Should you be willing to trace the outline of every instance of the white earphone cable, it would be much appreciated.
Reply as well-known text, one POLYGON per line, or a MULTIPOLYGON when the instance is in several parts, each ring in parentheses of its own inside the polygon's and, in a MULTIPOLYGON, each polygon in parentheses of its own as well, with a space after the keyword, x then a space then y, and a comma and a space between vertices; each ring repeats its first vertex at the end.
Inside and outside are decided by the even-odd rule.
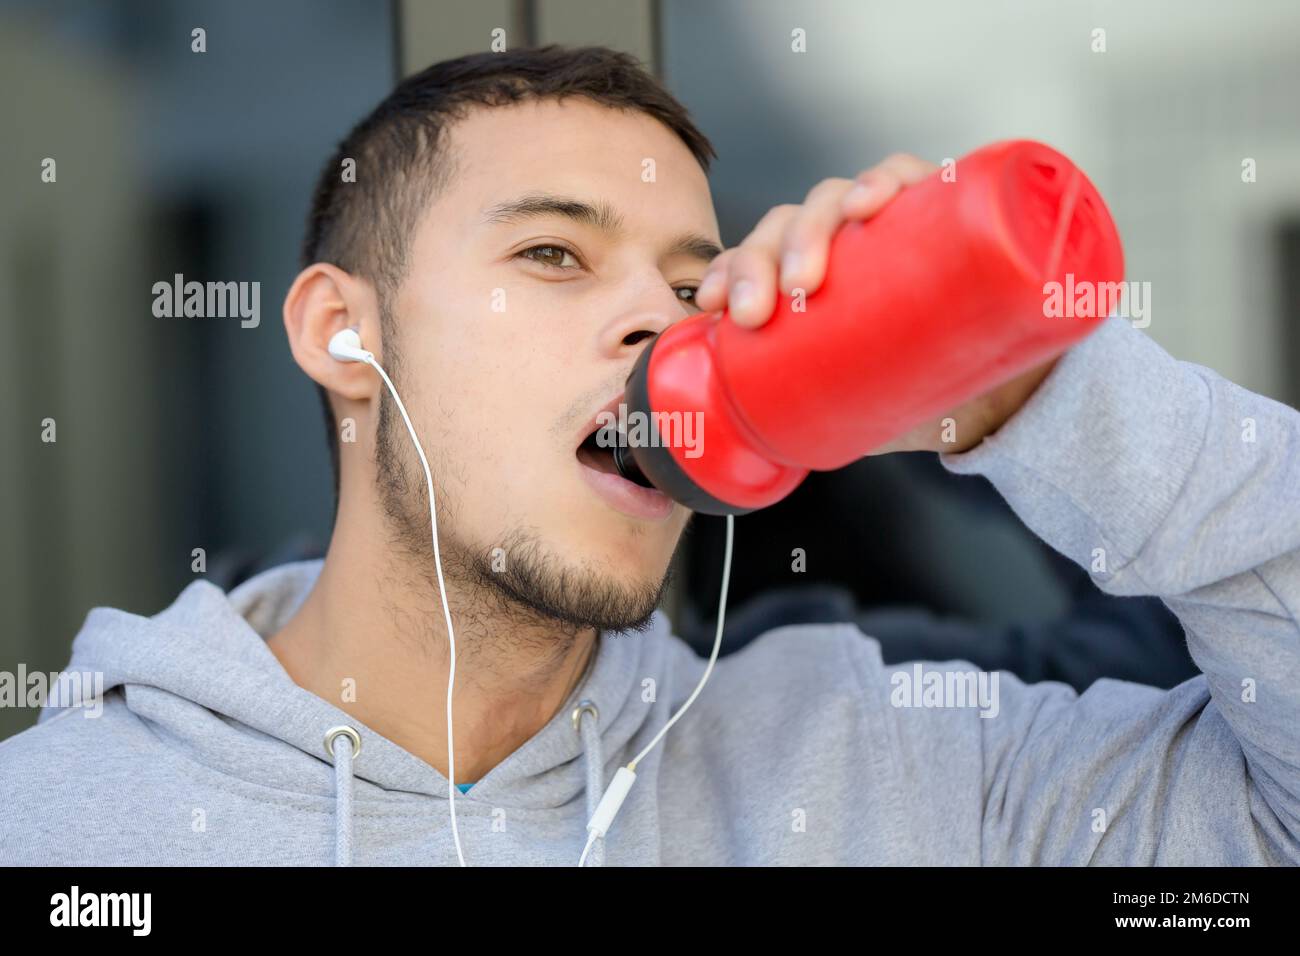
POLYGON ((638 763, 654 748, 691 705, 701 692, 711 673, 719 653, 722 638, 732 557, 734 530, 734 516, 728 513, 726 520, 724 559, 719 608, 714 642, 707 666, 699 682, 691 695, 651 741, 628 765, 628 769, 634 772, 638 763))
POLYGON ((378 372, 392 395, 418 453, 426 478, 430 512, 432 537, 438 585, 447 629, 450 652, 446 704, 448 771, 448 793, 451 827, 457 855, 461 867, 466 866, 460 842, 455 805, 455 775, 453 713, 452 705, 456 663, 456 645, 441 564, 434 491, 431 472, 424 450, 402 401, 388 375, 370 353, 366 353, 365 361, 378 372))
POLYGON ((583 867, 591 850, 597 841, 604 838, 621 808, 636 778, 635 770, 637 765, 663 738, 671 727, 680 719, 702 691, 715 665, 720 649, 725 620, 734 538, 734 515, 727 514, 723 570, 715 638, 707 666, 691 695, 648 744, 628 765, 620 768, 602 796, 595 812, 588 824, 589 837, 577 865, 583 867))

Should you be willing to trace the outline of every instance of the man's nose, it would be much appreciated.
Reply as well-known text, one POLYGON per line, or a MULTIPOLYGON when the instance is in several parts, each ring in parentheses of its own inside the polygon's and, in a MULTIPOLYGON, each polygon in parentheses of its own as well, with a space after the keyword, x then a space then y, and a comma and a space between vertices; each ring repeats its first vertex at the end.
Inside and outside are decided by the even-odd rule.
POLYGON ((634 310, 613 321, 603 330, 600 345, 602 354, 613 357, 622 354, 639 354, 640 345, 686 316, 680 309, 673 310, 657 307, 634 310))

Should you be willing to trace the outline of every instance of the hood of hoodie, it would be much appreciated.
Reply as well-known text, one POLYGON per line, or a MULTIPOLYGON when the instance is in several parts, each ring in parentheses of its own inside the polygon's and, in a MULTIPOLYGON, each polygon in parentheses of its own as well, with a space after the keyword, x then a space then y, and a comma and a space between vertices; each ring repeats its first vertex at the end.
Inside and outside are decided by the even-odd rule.
MULTIPOLYGON (((94 608, 75 640, 68 670, 102 672, 105 695, 120 687, 128 709, 147 722, 158 737, 205 767, 258 784, 295 792, 332 796, 337 786, 333 761, 325 746, 327 730, 350 726, 360 735, 361 747, 350 769, 360 798, 394 791, 447 799, 447 777, 334 705, 294 683, 266 643, 303 603, 321 568, 320 560, 278 566, 244 582, 228 594, 203 579, 190 584, 165 611, 148 618, 109 608, 94 608)), ((636 692, 644 676, 664 673, 673 655, 699 660, 672 633, 667 617, 659 610, 645 633, 602 633, 592 664, 567 703, 540 731, 478 781, 462 800, 490 801, 495 807, 539 809, 562 806, 582 797, 589 783, 583 741, 570 715, 577 701, 592 701, 598 714, 600 779, 607 782, 617 767, 631 758, 629 742, 651 730, 659 708, 646 707, 636 692)), ((429 687, 430 706, 441 706, 446 687, 429 687)))

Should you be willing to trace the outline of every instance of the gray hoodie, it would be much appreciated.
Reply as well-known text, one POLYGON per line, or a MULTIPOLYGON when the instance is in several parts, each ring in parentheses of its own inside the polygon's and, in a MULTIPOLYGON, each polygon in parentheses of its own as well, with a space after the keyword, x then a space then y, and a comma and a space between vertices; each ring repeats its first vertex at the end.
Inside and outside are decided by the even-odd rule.
MULTIPOLYGON (((1201 675, 1168 692, 1104 679, 1080 695, 1060 684, 1025 685, 1009 674, 981 674, 962 662, 884 666, 875 643, 851 625, 782 627, 722 660, 695 706, 637 768, 637 780, 597 859, 607 864, 1242 864, 1300 862, 1300 413, 1171 357, 1126 322, 1114 317, 1066 355, 1022 410, 974 450, 940 457, 950 472, 987 475, 1028 526, 1115 595, 1158 595, 1180 617, 1201 675)), ((37 726, 0 744, 0 864, 454 864, 444 778, 431 767, 291 680, 264 643, 304 599, 320 566, 308 562, 273 569, 227 594, 199 580, 155 618, 95 608, 75 641, 70 671, 103 672, 103 711, 47 706, 37 726), (362 749, 325 751, 326 732, 342 725, 356 729, 362 749)), ((602 634, 593 667, 567 707, 456 802, 465 857, 470 865, 576 865, 598 793, 685 700, 704 668, 659 614, 648 634, 602 634), (580 699, 595 706, 576 727, 570 714, 580 699)))

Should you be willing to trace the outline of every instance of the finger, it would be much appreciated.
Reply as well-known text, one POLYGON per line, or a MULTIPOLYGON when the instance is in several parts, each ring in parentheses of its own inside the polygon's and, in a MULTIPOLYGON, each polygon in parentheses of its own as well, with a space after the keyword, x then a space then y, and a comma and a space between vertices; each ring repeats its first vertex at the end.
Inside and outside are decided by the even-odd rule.
POLYGON ((745 327, 758 327, 771 316, 776 304, 777 260, 781 245, 781 238, 787 226, 797 216, 800 206, 786 204, 771 209, 736 250, 728 269, 728 310, 734 322, 745 327))
POLYGON ((715 257, 710 263, 695 294, 695 304, 703 311, 708 312, 721 310, 726 307, 727 297, 727 279, 730 261, 735 254, 735 249, 729 249, 715 257))
POLYGON ((937 171, 939 167, 933 163, 910 154, 900 153, 894 153, 884 160, 876 167, 891 173, 897 177, 904 186, 914 185, 937 171))
POLYGON ((841 210, 846 219, 856 220, 868 219, 878 213, 901 189, 903 184, 896 175, 878 166, 859 174, 856 178, 856 184, 843 198, 841 210))
POLYGON ((788 224, 782 238, 780 265, 780 289, 790 295, 797 287, 809 294, 815 292, 822 282, 825 274, 830 240, 836 229, 843 220, 842 205, 844 197, 855 185, 853 180, 834 178, 824 180, 810 191, 799 211, 788 224))
POLYGON ((845 196, 843 210, 845 217, 852 219, 865 219, 875 215, 904 187, 917 184, 937 171, 939 166, 909 154, 897 153, 888 157, 880 163, 856 177, 859 185, 845 196))

